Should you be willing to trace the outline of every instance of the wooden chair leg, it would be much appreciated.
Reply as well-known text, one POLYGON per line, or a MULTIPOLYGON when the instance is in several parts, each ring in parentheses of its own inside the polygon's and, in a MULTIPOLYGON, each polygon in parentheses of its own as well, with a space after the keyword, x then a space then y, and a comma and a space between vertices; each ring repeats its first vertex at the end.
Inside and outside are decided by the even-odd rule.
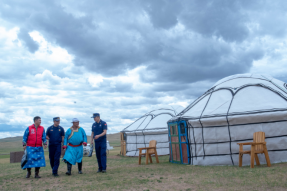
POLYGON ((139 155, 139 165, 141 165, 141 155, 139 155))
POLYGON ((148 163, 148 157, 149 159, 148 154, 148 150, 146 150, 146 166, 148 163))
POLYGON ((239 167, 242 167, 242 164, 243 154, 239 153, 239 167))
POLYGON ((149 155, 150 163, 152 163, 152 159, 151 155, 149 155))
POLYGON ((263 146, 264 150, 264 153, 267 164, 268 167, 271 167, 271 165, 270 161, 269 156, 266 145, 263 146))
POLYGON ((255 146, 251 145, 251 149, 250 160, 250 168, 254 168, 254 156, 255 146))
POLYGON ((259 166, 260 164, 260 162, 257 154, 255 152, 255 157, 256 165, 259 166))
POLYGON ((159 161, 156 149, 155 150, 155 155, 157 163, 159 163, 159 161))

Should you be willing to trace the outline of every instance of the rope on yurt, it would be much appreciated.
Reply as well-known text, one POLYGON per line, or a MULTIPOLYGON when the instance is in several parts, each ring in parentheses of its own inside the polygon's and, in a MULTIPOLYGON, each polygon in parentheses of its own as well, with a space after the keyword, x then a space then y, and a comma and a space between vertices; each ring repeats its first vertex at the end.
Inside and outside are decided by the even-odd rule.
MULTIPOLYGON (((137 128, 133 131, 135 131, 136 138, 136 142, 137 143, 137 137, 136 130, 138 130, 139 126, 140 127, 149 115, 148 114, 145 118, 138 127, 138 128, 137 128)), ((138 150, 138 145, 137 147, 138 143, 137 145, 136 143, 136 148, 137 149, 135 150, 138 150)), ((137 151, 136 152, 135 152, 134 156, 136 156, 137 151)))
POLYGON ((193 164, 193 157, 192 146, 189 141, 190 140, 190 136, 189 127, 188 121, 185 121, 187 125, 187 141, 188 147, 190 147, 189 151, 190 155, 188 156, 189 160, 189 164, 191 164, 191 159, 192 161, 192 166, 193 164))
POLYGON ((205 105, 204 109, 203 109, 201 114, 199 118, 199 121, 201 125, 202 129, 202 135, 203 149, 204 156, 203 159, 205 158, 205 154, 204 141, 203 128, 204 128, 202 123, 201 120, 202 115, 204 111, 208 104, 213 92, 211 92, 209 97, 205 105))
MULTIPOLYGON (((135 157, 138 149, 137 143, 136 146, 136 150, 134 155, 135 157)), ((136 131, 134 131, 136 139, 136 144, 137 142, 137 135, 136 131)))
POLYGON ((232 155, 231 142, 232 142, 230 130, 230 126, 228 118, 229 111, 231 107, 232 103, 234 99, 234 94, 232 91, 232 97, 229 107, 227 111, 226 118, 228 127, 229 139, 230 152, 231 162, 232 160, 232 165, 234 165, 234 163, 232 155))
MULTIPOLYGON (((260 76, 264 76, 262 77, 266 78, 267 82, 268 81, 281 90, 285 93, 287 94, 287 92, 284 90, 278 85, 274 82, 269 79, 263 75, 260 76)), ((285 84, 284 82, 284 88, 285 86, 286 82, 285 84)))
MULTIPOLYGON (((286 122, 287 120, 280 120, 276 121, 271 121, 259 122, 251 123, 237 124, 229 125, 230 127, 234 126, 238 126, 251 125, 261 124, 264 123, 262 124, 267 123, 273 123, 282 122, 286 122)), ((222 125, 218 126, 206 126, 203 128, 217 128, 224 127, 227 125, 222 125)), ((202 128, 200 127, 192 127, 195 128, 202 128)), ((262 113, 266 113, 264 112, 259 112, 262 113)), ((287 110, 283 110, 283 111, 287 111, 287 110)), ((233 116, 231 115, 230 115, 228 116, 233 116)))
POLYGON ((149 124, 154 118, 154 115, 153 114, 149 114, 151 115, 151 119, 150 120, 147 124, 143 129, 142 132, 143 134, 144 144, 146 148, 145 135, 143 132, 149 124))

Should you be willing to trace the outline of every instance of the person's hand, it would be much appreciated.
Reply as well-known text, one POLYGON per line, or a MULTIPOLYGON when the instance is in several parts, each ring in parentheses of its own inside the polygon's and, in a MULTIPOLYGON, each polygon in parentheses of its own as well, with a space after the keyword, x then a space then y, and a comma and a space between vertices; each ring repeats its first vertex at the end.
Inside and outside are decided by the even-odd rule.
POLYGON ((93 138, 96 139, 101 138, 99 137, 101 136, 97 135, 93 138))
POLYGON ((87 143, 85 142, 82 143, 84 144, 82 145, 87 146, 87 143))
POLYGON ((26 150, 26 146, 23 146, 23 150, 26 150))
POLYGON ((47 145, 44 145, 44 149, 48 148, 47 147, 47 145))
POLYGON ((63 148, 64 150, 68 147, 64 145, 62 148, 63 148))
POLYGON ((47 135, 46 138, 48 141, 50 139, 47 135))
POLYGON ((91 146, 93 144, 93 140, 91 140, 91 146))

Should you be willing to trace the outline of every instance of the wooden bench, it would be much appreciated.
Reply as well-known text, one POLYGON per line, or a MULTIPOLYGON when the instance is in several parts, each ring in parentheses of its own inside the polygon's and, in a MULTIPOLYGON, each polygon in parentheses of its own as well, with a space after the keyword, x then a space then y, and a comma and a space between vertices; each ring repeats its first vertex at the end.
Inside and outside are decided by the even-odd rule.
POLYGON ((271 165, 267 149, 265 139, 265 133, 263 132, 255 132, 253 135, 253 142, 236 143, 239 145, 239 167, 243 166, 242 165, 242 162, 243 154, 249 154, 250 156, 250 167, 253 168, 254 168, 254 158, 255 160, 257 165, 260 165, 259 159, 257 154, 264 154, 267 164, 268 167, 272 166, 271 165), (251 145, 251 150, 243 150, 243 145, 251 145))
POLYGON ((158 157, 156 149, 156 143, 158 143, 154 140, 153 140, 149 142, 149 147, 139 148, 138 147, 139 151, 139 165, 141 165, 141 158, 142 156, 146 156, 146 164, 148 164, 148 159, 150 159, 150 163, 152 163, 152 160, 151 155, 153 155, 154 153, 157 163, 159 163, 158 157), (146 150, 146 152, 144 153, 141 152, 144 150, 146 150))

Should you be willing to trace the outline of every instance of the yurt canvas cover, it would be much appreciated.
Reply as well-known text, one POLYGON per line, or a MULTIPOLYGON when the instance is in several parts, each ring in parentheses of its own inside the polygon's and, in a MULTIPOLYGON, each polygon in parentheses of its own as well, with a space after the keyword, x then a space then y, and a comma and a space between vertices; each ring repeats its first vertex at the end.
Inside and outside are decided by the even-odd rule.
MULTIPOLYGON (((195 165, 238 165, 239 158, 238 154, 239 150, 238 142, 249 142, 253 140, 253 133, 260 131, 265 132, 267 147, 271 163, 287 162, 287 85, 283 82, 269 76, 250 74, 241 74, 227 77, 219 81, 210 89, 191 104, 175 117, 168 121, 169 129, 169 135, 172 140, 170 141, 171 154, 170 161, 195 165)), ((243 160, 243 165, 250 165, 250 157, 244 155, 243 160)), ((264 155, 259 155, 260 163, 266 163, 264 155)), ((250 146, 244 146, 244 150, 249 150, 250 146)))
POLYGON ((183 108, 180 106, 178 107, 172 107, 153 110, 144 115, 131 124, 121 131, 124 135, 126 143, 126 156, 138 156, 139 153, 138 148, 145 147, 149 147, 149 141, 153 140, 157 140, 157 151, 158 155, 169 155, 169 148, 168 131, 167 124, 168 120, 175 116, 180 109, 180 112, 183 108))

